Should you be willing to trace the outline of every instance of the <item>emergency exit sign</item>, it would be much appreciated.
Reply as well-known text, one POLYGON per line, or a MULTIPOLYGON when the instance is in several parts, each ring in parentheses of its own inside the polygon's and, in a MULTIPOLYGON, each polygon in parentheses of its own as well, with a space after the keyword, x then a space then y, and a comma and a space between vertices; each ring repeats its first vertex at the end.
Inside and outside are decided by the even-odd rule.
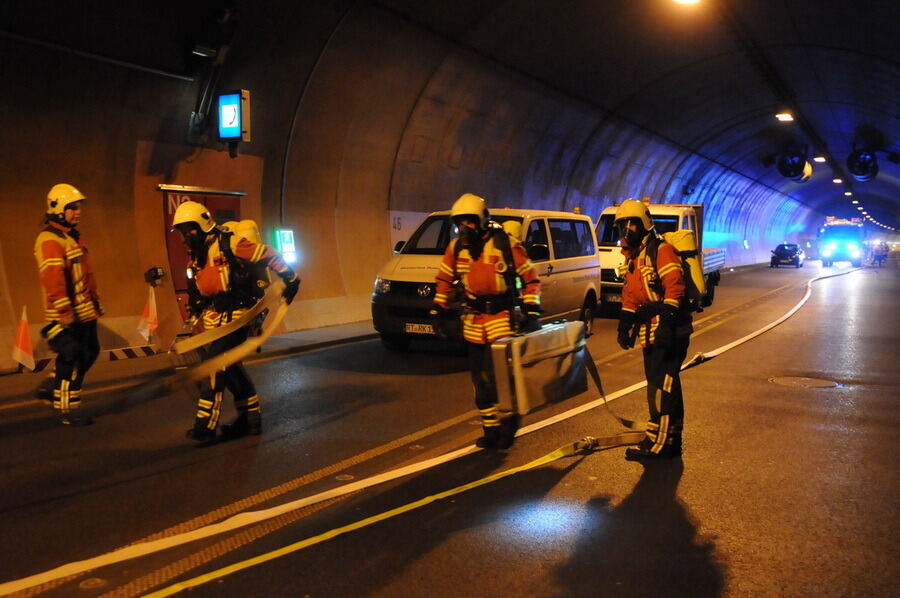
POLYGON ((297 253, 294 238, 294 232, 290 229, 275 229, 275 247, 283 256, 286 262, 291 263, 296 263, 297 259, 297 253))

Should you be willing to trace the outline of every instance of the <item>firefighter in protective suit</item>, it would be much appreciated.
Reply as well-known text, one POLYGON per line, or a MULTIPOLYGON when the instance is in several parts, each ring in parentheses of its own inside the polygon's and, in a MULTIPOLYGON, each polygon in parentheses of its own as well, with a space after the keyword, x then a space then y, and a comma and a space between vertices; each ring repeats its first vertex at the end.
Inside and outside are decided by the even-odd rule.
POLYGON ((627 460, 650 460, 680 457, 682 450, 682 435, 684 408, 679 371, 687 353, 692 327, 690 311, 683 301, 686 286, 680 258, 673 247, 657 235, 647 205, 629 198, 618 207, 615 219, 626 261, 625 281, 622 296, 622 306, 618 329, 618 343, 625 350, 632 348, 637 337, 643 349, 644 368, 647 381, 647 397, 650 417, 645 438, 634 448, 627 449, 625 456, 627 460))
POLYGON ((45 226, 37 236, 34 250, 44 297, 46 326, 40 331, 52 350, 57 353, 52 393, 53 404, 62 424, 76 426, 90 425, 92 421, 91 417, 77 415, 84 377, 97 358, 100 350, 97 331, 97 320, 103 314, 89 253, 77 228, 85 196, 71 184, 62 183, 53 186, 47 196, 45 226))
MULTIPOLYGON (((300 280, 278 252, 270 247, 223 231, 217 227, 206 207, 197 202, 188 201, 179 205, 173 218, 173 228, 181 233, 191 258, 189 265, 189 315, 193 318, 201 318, 204 330, 219 327, 240 316, 262 296, 267 282, 260 278, 261 267, 269 268, 285 281, 284 297, 289 304, 298 291, 300 280)), ((200 446, 207 446, 216 440, 216 432, 226 387, 233 394, 237 417, 233 422, 222 426, 222 437, 226 439, 261 434, 261 414, 259 400, 254 386, 242 364, 238 361, 211 376, 210 387, 199 399, 194 425, 186 434, 200 446)), ((209 344, 207 358, 212 358, 246 341, 249 333, 248 327, 243 327, 209 344)))
POLYGON ((520 278, 523 286, 521 298, 526 312, 522 330, 531 331, 540 329, 540 283, 523 246, 498 226, 489 222, 489 213, 482 198, 466 193, 452 205, 451 217, 460 235, 449 243, 436 277, 436 288, 431 315, 436 330, 440 331, 450 315, 447 309, 448 299, 457 280, 463 288, 465 309, 462 318, 463 337, 467 344, 469 367, 475 391, 475 401, 482 420, 483 436, 475 443, 480 447, 490 449, 505 449, 512 445, 518 426, 518 415, 499 411, 490 350, 491 341, 514 334, 516 311, 515 278, 520 278))

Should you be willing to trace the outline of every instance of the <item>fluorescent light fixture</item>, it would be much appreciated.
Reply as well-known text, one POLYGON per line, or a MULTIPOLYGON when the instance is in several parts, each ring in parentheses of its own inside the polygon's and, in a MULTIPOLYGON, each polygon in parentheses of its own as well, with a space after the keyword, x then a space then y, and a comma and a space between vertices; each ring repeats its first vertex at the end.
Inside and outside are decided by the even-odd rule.
POLYGON ((785 112, 776 113, 775 118, 781 122, 792 122, 794 119, 790 112, 785 111, 785 112))
POLYGON ((853 204, 857 204, 860 202, 857 200, 852 200, 851 203, 853 204))
POLYGON ((851 191, 847 191, 843 193, 845 194, 844 195, 848 197, 853 195, 851 191))
POLYGON ((833 178, 832 182, 836 184, 840 184, 844 181, 840 178, 833 178))
POLYGON ((864 209, 862 206, 857 206, 857 209, 861 211, 864 209))
POLYGON ((813 159, 814 162, 819 163, 824 163, 826 160, 827 159, 823 156, 815 156, 813 159))

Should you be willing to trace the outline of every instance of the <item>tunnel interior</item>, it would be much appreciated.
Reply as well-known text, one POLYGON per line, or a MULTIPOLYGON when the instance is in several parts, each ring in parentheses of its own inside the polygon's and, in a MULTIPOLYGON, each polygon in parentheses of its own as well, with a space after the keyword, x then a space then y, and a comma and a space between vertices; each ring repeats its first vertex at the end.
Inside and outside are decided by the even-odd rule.
MULTIPOLYGON (((33 248, 49 187, 58 182, 72 182, 88 197, 82 228, 94 258, 105 310, 104 347, 140 344, 135 328, 147 295, 143 272, 151 266, 168 267, 162 185, 182 185, 241 191, 241 216, 258 219, 267 235, 277 227, 294 230, 303 285, 286 323, 292 330, 366 319, 373 277, 391 254, 392 214, 412 215, 446 208, 463 192, 477 193, 494 206, 583 211, 595 219, 603 209, 628 197, 648 197, 654 202, 704 204, 704 242, 727 249, 726 266, 768 262, 770 250, 780 242, 810 242, 826 217, 864 217, 871 234, 891 237, 900 223, 900 119, 895 91, 900 87, 900 58, 896 38, 900 4, 887 0, 847 2, 705 0, 689 6, 666 0, 493 0, 445 2, 320 0, 316 2, 213 0, 190 2, 123 3, 106 0, 63 4, 40 0, 0 5, 0 137, 0 198, 8 220, 0 242, 0 342, 10 339, 24 305, 37 328, 42 308, 33 248), (252 91, 252 141, 240 144, 234 158, 214 134, 210 99, 215 93, 235 89, 252 91), (860 171, 860 156, 877 161, 877 173, 860 171), (801 165, 800 175, 785 176, 781 164, 801 165)), ((170 276, 156 289, 163 345, 181 324, 170 276)))

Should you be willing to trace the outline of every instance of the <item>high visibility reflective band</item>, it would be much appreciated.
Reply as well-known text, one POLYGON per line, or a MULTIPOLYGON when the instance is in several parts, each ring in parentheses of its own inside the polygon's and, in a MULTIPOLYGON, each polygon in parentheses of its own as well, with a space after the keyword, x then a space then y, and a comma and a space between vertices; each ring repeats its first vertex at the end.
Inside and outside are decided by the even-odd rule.
POLYGON ((548 454, 522 466, 510 469, 440 493, 432 495, 411 503, 306 539, 188 580, 182 581, 152 593, 146 594, 144 598, 160 598, 173 595, 189 588, 198 586, 208 582, 303 549, 320 543, 348 532, 353 531, 419 508, 435 502, 493 482, 506 477, 538 467, 565 457, 573 456, 586 448, 583 440, 559 448, 548 454))

